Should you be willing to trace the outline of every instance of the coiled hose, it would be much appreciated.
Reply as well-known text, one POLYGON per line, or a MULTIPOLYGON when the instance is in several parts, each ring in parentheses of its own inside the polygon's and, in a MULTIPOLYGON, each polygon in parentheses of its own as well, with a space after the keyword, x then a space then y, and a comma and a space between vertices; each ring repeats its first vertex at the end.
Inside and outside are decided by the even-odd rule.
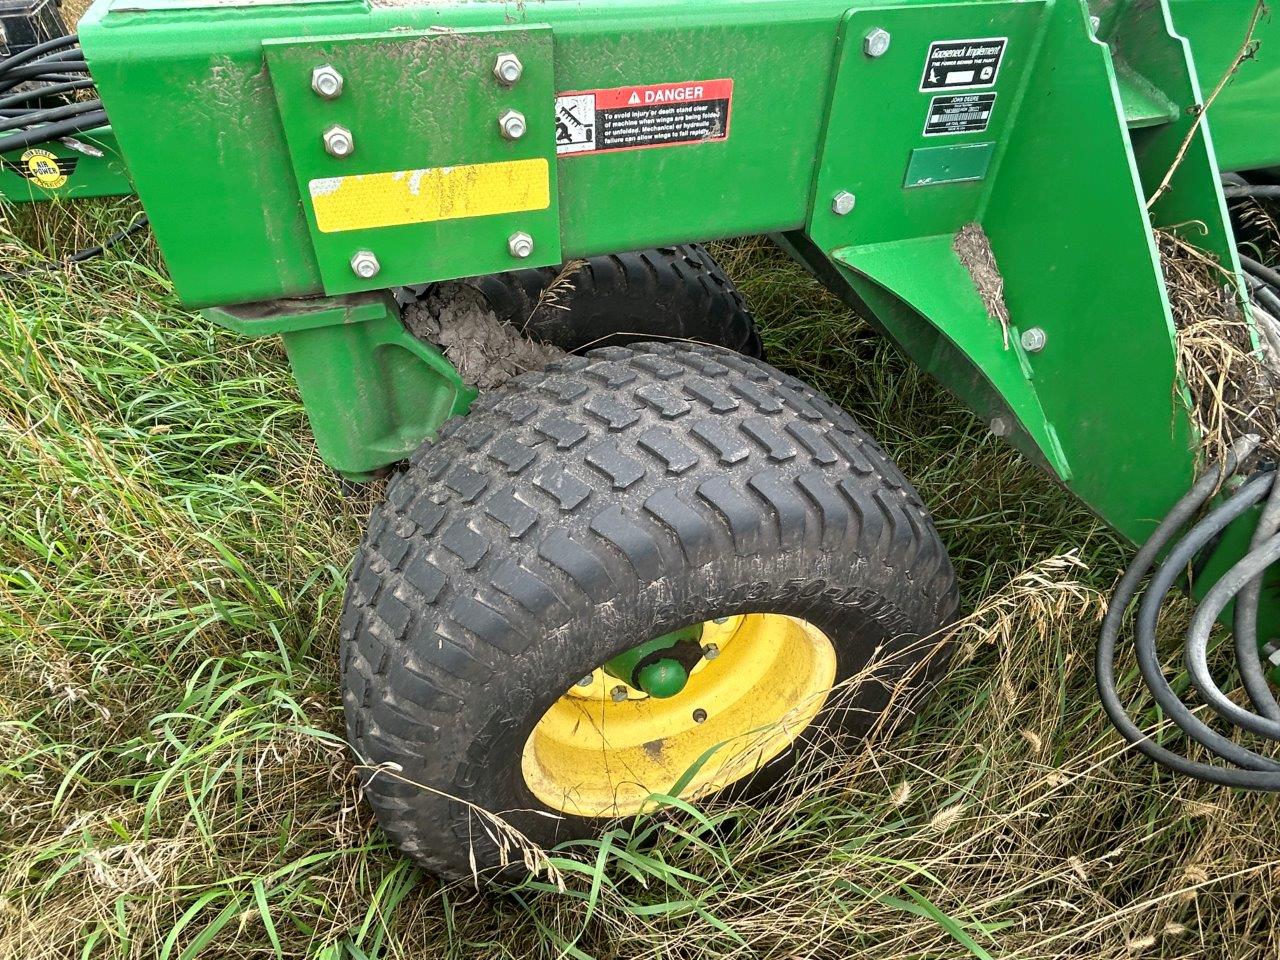
POLYGON ((1160 606, 1189 563, 1231 523, 1260 503, 1264 504, 1247 553, 1210 590, 1199 605, 1186 636, 1184 653, 1191 684, 1204 702, 1223 719, 1239 729, 1280 741, 1280 705, 1269 687, 1258 644, 1257 623, 1263 573, 1280 557, 1280 489, 1275 468, 1253 474, 1233 493, 1180 536, 1183 529, 1260 445, 1260 437, 1250 436, 1237 441, 1223 463, 1207 472, 1173 508, 1131 563, 1119 583, 1102 625, 1095 675, 1104 710, 1121 734, 1143 754, 1174 772, 1216 784, 1280 792, 1280 763, 1246 748, 1212 730, 1186 706, 1165 679, 1157 655, 1155 633, 1160 606), (1157 744, 1132 721, 1118 696, 1115 675, 1117 645, 1124 617, 1151 568, 1156 570, 1141 600, 1135 619, 1134 647, 1143 681, 1165 713, 1186 735, 1229 766, 1192 761, 1157 744), (1253 709, 1242 708, 1224 694, 1210 674, 1208 663, 1209 635, 1215 621, 1232 600, 1236 601, 1233 624, 1235 656, 1241 680, 1253 709), (1169 548, 1164 560, 1157 565, 1157 559, 1169 548))

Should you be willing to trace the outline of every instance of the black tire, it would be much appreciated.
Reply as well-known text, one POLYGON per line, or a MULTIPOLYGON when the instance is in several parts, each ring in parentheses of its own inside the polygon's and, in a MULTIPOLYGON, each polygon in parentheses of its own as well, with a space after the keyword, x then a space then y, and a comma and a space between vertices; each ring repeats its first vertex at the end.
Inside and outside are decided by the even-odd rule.
POLYGON ((562 267, 531 268, 459 281, 479 290, 499 318, 510 323, 530 337, 573 353, 586 348, 619 345, 653 339, 682 339, 722 346, 750 357, 764 356, 760 337, 745 300, 717 262, 700 244, 689 244, 590 258, 577 270, 566 275, 569 282, 556 298, 556 306, 540 303, 540 297, 562 272, 562 267))
MULTIPOLYGON (((887 707, 916 700, 944 656, 946 643, 927 638, 952 620, 957 604, 953 570, 925 508, 908 482, 847 414, 806 385, 764 364, 723 350, 683 344, 595 350, 520 376, 447 425, 389 485, 354 562, 342 622, 344 697, 350 742, 364 761, 397 772, 373 776, 366 792, 390 838, 427 870, 448 879, 470 876, 472 851, 481 872, 497 867, 499 852, 460 800, 497 813, 540 845, 599 832, 601 821, 571 816, 549 820, 521 775, 520 754, 532 727, 556 698, 593 667, 651 637, 692 623, 752 610, 801 617, 826 632, 837 652, 837 682, 857 674, 874 654, 894 664, 852 690, 852 709, 824 711, 801 740, 817 740, 836 729, 862 737, 887 707)), ((775 779, 794 761, 794 749, 766 766, 746 788, 775 779)))

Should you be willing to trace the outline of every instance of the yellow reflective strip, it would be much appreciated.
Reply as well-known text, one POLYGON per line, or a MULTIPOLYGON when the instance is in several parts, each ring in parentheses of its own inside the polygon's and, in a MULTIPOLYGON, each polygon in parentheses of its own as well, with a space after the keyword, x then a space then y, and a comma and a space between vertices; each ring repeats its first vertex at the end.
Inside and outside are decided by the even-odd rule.
POLYGON ((549 165, 546 157, 521 160, 420 169, 310 180, 309 187, 318 230, 326 233, 545 209, 550 206, 549 165))

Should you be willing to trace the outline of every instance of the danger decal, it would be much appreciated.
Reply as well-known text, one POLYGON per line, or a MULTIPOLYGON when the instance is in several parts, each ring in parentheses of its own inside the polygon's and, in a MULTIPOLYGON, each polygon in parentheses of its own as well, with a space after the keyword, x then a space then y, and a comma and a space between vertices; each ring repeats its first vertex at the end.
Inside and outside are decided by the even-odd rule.
POLYGON ((561 93, 555 100, 556 153, 566 155, 716 142, 728 139, 733 89, 732 78, 561 93))

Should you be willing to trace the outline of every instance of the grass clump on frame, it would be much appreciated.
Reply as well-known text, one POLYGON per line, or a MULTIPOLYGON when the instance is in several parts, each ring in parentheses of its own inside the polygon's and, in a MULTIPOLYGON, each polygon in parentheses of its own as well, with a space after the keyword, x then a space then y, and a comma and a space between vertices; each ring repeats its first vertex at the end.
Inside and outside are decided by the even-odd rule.
MULTIPOLYGON (((535 882, 501 900, 435 886, 389 848, 359 800, 341 725, 335 636, 345 568, 379 488, 344 485, 318 459, 279 343, 243 341, 178 308, 153 248, 143 239, 80 269, 0 282, 0 812, 0 958, 8 958, 475 957, 711 958, 716 957, 1264 957, 1280 951, 1274 884, 1277 817, 1272 800, 1171 780, 1124 755, 1095 703, 1090 664, 1099 615, 1125 552, 1089 513, 994 438, 801 271, 761 241, 718 250, 761 320, 772 362, 822 388, 859 418, 923 492, 955 561, 969 613, 950 675, 903 739, 807 766, 771 808, 714 808, 620 825, 599 842, 553 853, 568 888, 535 882)), ((0 236, 3 263, 20 264, 111 232, 133 218, 128 204, 27 211, 0 236)), ((1175 608, 1163 630, 1172 642, 1185 624, 1175 608)))

